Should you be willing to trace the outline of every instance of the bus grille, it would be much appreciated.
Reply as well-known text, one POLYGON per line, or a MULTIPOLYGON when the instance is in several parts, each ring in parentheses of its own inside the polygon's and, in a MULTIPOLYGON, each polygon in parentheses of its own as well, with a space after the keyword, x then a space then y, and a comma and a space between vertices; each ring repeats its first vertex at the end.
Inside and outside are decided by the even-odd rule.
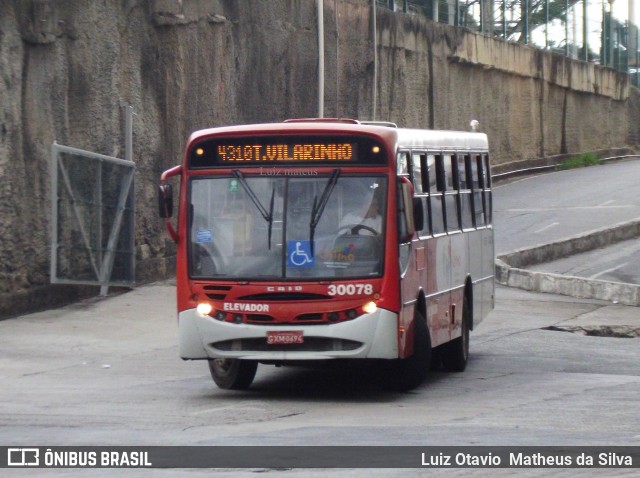
POLYGON ((227 292, 231 290, 231 286, 208 285, 210 286, 204 286, 203 288, 205 291, 206 296, 213 300, 224 300, 226 296, 227 292))
POLYGON ((266 314, 246 314, 245 318, 243 322, 255 325, 261 325, 274 323, 278 322, 279 325, 293 324, 302 322, 307 325, 320 325, 330 323, 334 323, 338 321, 345 321, 350 320, 353 318, 348 316, 346 311, 338 311, 340 312, 324 313, 309 313, 297 315, 294 319, 290 319, 285 321, 277 321, 273 316, 266 314))
POLYGON ((301 301, 324 300, 330 299, 333 297, 327 295, 312 293, 294 292, 271 292, 267 293, 256 294, 238 297, 238 300, 249 301, 301 301))
POLYGON ((210 344, 212 347, 221 351, 235 351, 260 352, 279 351, 296 352, 300 351, 317 352, 340 351, 348 351, 355 350, 362 346, 360 342, 349 340, 319 337, 305 337, 303 344, 284 344, 268 345, 265 338, 259 338, 239 339, 223 341, 210 344))

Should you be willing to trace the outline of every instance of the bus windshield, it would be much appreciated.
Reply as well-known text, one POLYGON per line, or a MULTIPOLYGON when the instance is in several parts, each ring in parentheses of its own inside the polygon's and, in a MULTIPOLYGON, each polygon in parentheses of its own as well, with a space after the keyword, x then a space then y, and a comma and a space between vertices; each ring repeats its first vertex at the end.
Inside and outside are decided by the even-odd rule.
POLYGON ((300 170, 297 176, 279 174, 265 169, 260 175, 236 174, 232 176, 195 177, 190 180, 189 237, 189 270, 191 278, 200 279, 211 278, 237 280, 279 280, 283 279, 310 280, 381 276, 383 268, 384 233, 387 191, 387 178, 382 175, 358 175, 336 174, 326 175, 314 174, 313 170, 300 170), (263 174, 268 171, 275 174, 263 174))

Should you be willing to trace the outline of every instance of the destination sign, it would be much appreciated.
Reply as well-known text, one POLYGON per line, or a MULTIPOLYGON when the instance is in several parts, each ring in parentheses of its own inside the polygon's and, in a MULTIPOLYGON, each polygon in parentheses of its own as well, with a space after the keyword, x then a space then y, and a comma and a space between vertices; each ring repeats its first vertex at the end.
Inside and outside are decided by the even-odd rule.
MULTIPOLYGON (((259 162, 288 161, 354 161, 354 145, 349 143, 321 143, 299 144, 293 144, 276 144, 266 145, 260 144, 238 145, 218 145, 216 153, 219 161, 223 163, 228 162, 248 161, 259 162)), ((195 152, 204 154, 204 149, 200 149, 195 152)))
POLYGON ((338 137, 318 136, 284 136, 210 139, 194 144, 189 153, 189 168, 260 166, 289 164, 300 166, 307 164, 311 165, 360 164, 381 165, 387 163, 381 143, 371 138, 347 136, 338 137))

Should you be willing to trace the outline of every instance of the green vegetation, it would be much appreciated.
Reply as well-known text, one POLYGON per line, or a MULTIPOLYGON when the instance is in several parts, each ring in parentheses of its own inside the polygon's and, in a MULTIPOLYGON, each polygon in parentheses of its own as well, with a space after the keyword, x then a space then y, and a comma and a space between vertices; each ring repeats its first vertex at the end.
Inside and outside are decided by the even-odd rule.
POLYGON ((600 164, 600 158, 596 154, 592 153, 583 153, 581 155, 565 159, 559 165, 558 163, 557 169, 562 170, 571 169, 596 165, 600 164))

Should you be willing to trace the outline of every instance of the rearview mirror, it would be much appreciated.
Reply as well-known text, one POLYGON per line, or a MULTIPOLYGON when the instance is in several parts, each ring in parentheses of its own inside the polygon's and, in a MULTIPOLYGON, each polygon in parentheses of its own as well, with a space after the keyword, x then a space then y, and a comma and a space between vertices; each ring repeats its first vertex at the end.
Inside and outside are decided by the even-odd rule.
POLYGON ((411 241, 415 233, 416 229, 414 216, 413 199, 413 187, 410 181, 406 178, 401 178, 399 184, 400 188, 399 201, 399 212, 400 216, 399 225, 399 237, 400 243, 405 243, 411 241))
POLYGON ((158 198, 159 216, 162 218, 168 218, 172 217, 173 213, 173 192, 171 184, 161 184, 158 189, 158 198))

